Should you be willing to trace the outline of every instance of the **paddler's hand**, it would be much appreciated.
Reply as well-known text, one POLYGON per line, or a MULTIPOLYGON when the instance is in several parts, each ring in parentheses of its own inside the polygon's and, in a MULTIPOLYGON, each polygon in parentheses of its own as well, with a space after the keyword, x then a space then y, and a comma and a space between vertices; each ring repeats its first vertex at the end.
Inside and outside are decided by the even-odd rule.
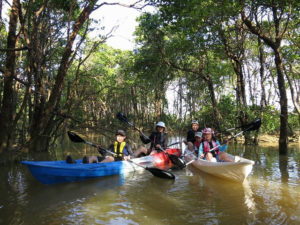
POLYGON ((203 159, 204 158, 204 154, 201 154, 199 158, 203 159))
POLYGON ((158 149, 161 149, 162 148, 161 145, 158 144, 154 146, 158 149))
POLYGON ((152 150, 150 154, 151 155, 153 155, 157 153, 157 151, 156 150, 152 150))
POLYGON ((125 161, 130 160, 130 155, 126 156, 124 156, 124 159, 125 161))

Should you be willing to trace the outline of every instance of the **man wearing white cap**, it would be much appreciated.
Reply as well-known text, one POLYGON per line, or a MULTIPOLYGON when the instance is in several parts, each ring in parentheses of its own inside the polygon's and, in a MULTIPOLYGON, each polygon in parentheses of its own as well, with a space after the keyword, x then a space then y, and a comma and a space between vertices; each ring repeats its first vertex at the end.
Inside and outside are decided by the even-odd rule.
POLYGON ((199 128, 199 124, 197 120, 192 120, 191 125, 192 126, 190 130, 187 133, 187 137, 186 144, 188 145, 188 149, 191 151, 195 150, 194 149, 194 144, 196 140, 195 137, 195 133, 197 132, 201 132, 201 130, 199 128))

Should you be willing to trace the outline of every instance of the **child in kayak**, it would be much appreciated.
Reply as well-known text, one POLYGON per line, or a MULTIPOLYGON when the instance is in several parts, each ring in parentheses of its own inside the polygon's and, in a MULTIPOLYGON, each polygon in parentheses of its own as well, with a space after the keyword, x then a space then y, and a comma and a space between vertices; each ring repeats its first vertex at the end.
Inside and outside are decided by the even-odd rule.
POLYGON ((83 159, 83 163, 96 163, 100 162, 102 163, 107 162, 118 161, 127 160, 134 156, 131 147, 129 143, 125 142, 126 136, 126 134, 124 130, 117 130, 116 135, 116 140, 113 145, 112 143, 110 146, 108 150, 110 151, 105 150, 99 146, 97 150, 101 153, 102 157, 95 156, 89 157, 85 156, 83 159), (110 152, 108 151, 115 153, 115 154, 108 153, 110 152))
POLYGON ((202 140, 202 132, 196 132, 195 135, 195 140, 193 144, 193 150, 196 155, 198 155, 198 153, 202 140))
POLYGON ((168 140, 168 137, 166 131, 165 133, 166 128, 165 123, 161 121, 156 124, 155 131, 152 132, 149 138, 146 138, 140 130, 140 137, 143 143, 146 144, 150 143, 151 141, 151 145, 149 149, 146 149, 148 148, 142 146, 135 152, 135 156, 137 157, 146 156, 144 155, 154 154, 158 152, 161 148, 166 148, 168 140))
POLYGON ((216 141, 214 137, 214 132, 212 128, 205 128, 202 132, 204 136, 204 138, 199 148, 198 158, 202 158, 208 160, 206 161, 219 162, 231 162, 235 161, 233 160, 224 152, 227 148, 228 146, 228 142, 226 142, 226 144, 222 146, 220 145, 219 141, 216 141), (210 149, 214 149, 212 148, 216 148, 212 151, 210 151, 210 149))

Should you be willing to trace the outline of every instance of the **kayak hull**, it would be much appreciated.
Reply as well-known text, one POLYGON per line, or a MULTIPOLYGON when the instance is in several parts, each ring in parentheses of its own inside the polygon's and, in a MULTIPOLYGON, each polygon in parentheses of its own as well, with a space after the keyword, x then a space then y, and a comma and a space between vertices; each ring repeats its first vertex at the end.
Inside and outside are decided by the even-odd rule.
MULTIPOLYGON (((200 159, 193 161, 190 165, 195 168, 213 176, 232 181, 243 183, 248 176, 251 172, 254 164, 254 161, 250 160, 237 156, 236 157, 227 153, 230 158, 237 160, 234 162, 210 162, 206 160, 200 159)), ((193 156, 187 154, 185 157, 187 163, 193 159, 193 156)))
POLYGON ((59 161, 22 161, 21 163, 28 166, 29 169, 33 176, 39 181, 44 184, 52 184, 66 182, 71 182, 83 180, 90 178, 100 177, 121 174, 125 174, 131 172, 144 170, 143 168, 135 165, 126 161, 121 161, 106 163, 101 163, 83 164, 81 160, 76 160, 76 163, 72 164, 68 164, 63 160, 59 161))
POLYGON ((56 161, 22 161, 21 163, 27 166, 32 174, 37 180, 46 185, 67 182, 81 181, 86 179, 100 177, 116 175, 125 174, 137 171, 142 172, 146 170, 142 167, 164 167, 162 166, 170 167, 171 163, 169 159, 166 154, 162 152, 153 155, 147 156, 141 158, 131 159, 134 163, 127 161, 119 161, 103 163, 98 163, 84 164, 81 159, 76 160, 76 163, 72 164, 68 163, 64 160, 56 161), (140 166, 133 164, 135 163, 140 165, 140 166))

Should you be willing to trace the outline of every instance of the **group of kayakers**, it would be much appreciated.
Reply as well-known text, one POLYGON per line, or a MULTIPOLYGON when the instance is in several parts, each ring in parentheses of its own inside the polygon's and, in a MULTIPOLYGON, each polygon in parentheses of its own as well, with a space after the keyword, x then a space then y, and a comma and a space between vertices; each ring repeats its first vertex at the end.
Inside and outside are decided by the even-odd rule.
POLYGON ((215 138, 214 131, 212 128, 204 128, 202 131, 199 127, 199 123, 197 120, 193 120, 191 125, 191 129, 188 131, 187 136, 187 140, 184 142, 187 144, 189 151, 193 152, 198 158, 206 159, 207 161, 218 162, 222 161, 220 162, 226 161, 224 162, 229 162, 233 161, 225 152, 228 146, 228 141, 225 142, 224 145, 220 145, 219 140, 218 142, 215 138))
MULTIPOLYGON (((89 157, 85 156, 82 161, 86 163, 110 162, 115 161, 128 160, 132 158, 145 156, 147 155, 154 154, 165 149, 167 147, 168 139, 165 123, 160 120, 156 125, 154 130, 149 137, 145 136, 139 129, 140 137, 141 141, 145 144, 151 143, 150 148, 147 148, 143 146, 139 147, 137 151, 133 152, 131 146, 126 140, 126 134, 124 130, 119 129, 115 134, 115 139, 114 143, 110 146, 108 150, 104 149, 99 146, 97 150, 101 153, 102 157, 97 156, 93 156, 89 157)), ((211 128, 205 128, 202 130, 199 129, 199 124, 197 120, 193 120, 191 124, 191 128, 188 132, 186 141, 184 141, 190 151, 192 152, 199 158, 205 159, 209 161, 232 161, 230 157, 224 152, 227 148, 227 142, 221 146, 219 142, 215 140, 214 134, 214 130, 211 128)), ((70 161, 67 157, 67 162, 70 161)))

